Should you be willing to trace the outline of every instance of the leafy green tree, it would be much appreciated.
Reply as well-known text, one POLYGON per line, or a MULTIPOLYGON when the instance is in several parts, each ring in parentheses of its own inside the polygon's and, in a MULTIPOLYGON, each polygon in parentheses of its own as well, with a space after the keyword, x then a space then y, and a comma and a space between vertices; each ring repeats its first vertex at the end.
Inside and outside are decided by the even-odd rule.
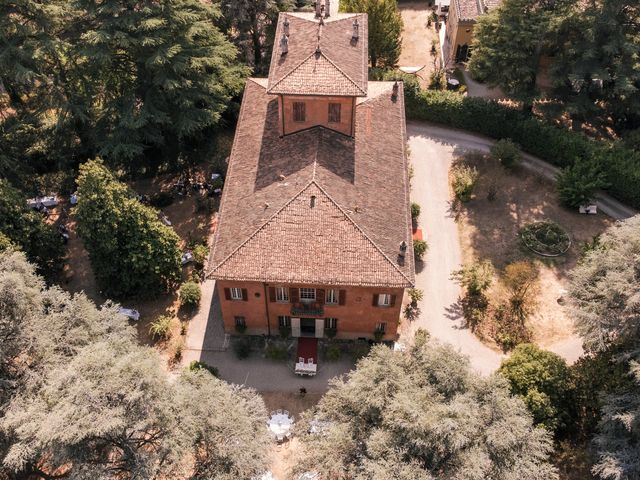
POLYGON ((396 0, 341 0, 340 5, 341 10, 347 12, 364 13, 368 14, 368 39, 370 64, 372 68, 380 67, 391 68, 396 66, 400 56, 402 44, 401 36, 403 24, 396 0))
POLYGON ((630 362, 632 376, 634 383, 627 388, 606 398, 602 411, 602 418, 598 426, 599 431, 594 440, 597 456, 597 461, 592 470, 595 475, 604 480, 632 479, 640 477, 640 457, 639 453, 640 431, 640 366, 637 359, 630 362))
POLYGON ((522 157, 522 154, 518 145, 510 139, 501 139, 494 144, 491 148, 491 154, 493 158, 500 162, 501 165, 507 169, 511 169, 519 163, 522 157))
MULTIPOLYGON (((0 78, 9 92, 10 105, 16 112, 9 132, 23 143, 35 138, 26 154, 33 165, 61 168, 101 154, 109 161, 133 168, 132 160, 147 160, 152 165, 187 154, 212 137, 211 132, 219 123, 232 98, 240 92, 248 69, 238 62, 236 49, 215 25, 221 17, 218 5, 196 0, 163 0, 156 2, 137 0, 117 0, 110 2, 96 2, 92 0, 53 0, 45 3, 34 0, 4 1, 0 4, 3 14, 0 19, 0 78)), ((14 152, 0 159, 0 169, 6 161, 9 167, 15 163, 14 152)))
POLYGON ((586 253, 583 259, 571 272, 569 292, 569 308, 576 321, 576 329, 582 336, 585 348, 590 351, 601 351, 613 344, 621 344, 637 338, 640 327, 640 315, 638 305, 640 294, 640 214, 611 226, 600 238, 599 245, 586 253))
POLYGON ((570 371, 565 362, 559 355, 543 350, 533 344, 520 344, 513 351, 510 357, 503 361, 498 372, 509 381, 512 393, 521 397, 532 414, 535 423, 542 425, 551 432, 561 436, 567 432, 573 418, 572 405, 572 385, 570 371))
POLYGON ((504 0, 498 8, 490 11, 485 15, 480 16, 474 29, 473 52, 468 64, 469 70, 474 77, 486 82, 490 85, 500 87, 506 94, 523 101, 526 108, 531 109, 533 99, 537 96, 536 81, 540 56, 544 48, 550 28, 552 7, 555 3, 542 0, 504 0))
POLYGON ((10 186, 6 180, 0 179, 0 232, 14 244, 22 249, 26 254, 30 261, 34 262, 45 272, 52 272, 61 268, 64 254, 64 247, 61 237, 54 227, 46 223, 40 214, 30 209, 27 205, 25 196, 18 190, 10 186))
POLYGON ((495 272, 493 265, 490 260, 485 260, 483 261, 476 261, 470 264, 465 265, 462 269, 453 272, 452 277, 462 286, 466 288, 468 295, 482 295, 492 284, 495 272))
POLYGON ((279 12, 292 10, 296 3, 292 0, 221 0, 220 4, 225 23, 229 26, 229 33, 240 50, 245 56, 246 63, 254 67, 254 73, 261 74, 267 72, 270 61, 270 53, 273 46, 276 25, 279 12))
POLYGON ((571 9, 559 22, 557 52, 551 73, 559 96, 567 102, 567 109, 575 117, 585 118, 588 114, 601 113, 611 116, 618 130, 638 128, 640 124, 640 69, 637 60, 640 49, 640 6, 636 0, 598 0, 587 3, 573 3, 571 9))
POLYGON ((77 207, 78 231, 88 250, 93 270, 101 289, 109 294, 120 296, 164 291, 178 280, 180 272, 180 251, 178 247, 179 238, 172 229, 161 223, 155 210, 140 203, 126 185, 120 183, 100 161, 90 161, 80 166, 78 181, 79 202, 77 207))
POLYGON ((557 181, 556 186, 561 202, 565 205, 572 208, 590 204, 594 200, 594 196, 597 191, 608 187, 607 175, 604 170, 604 166, 599 163, 597 159, 592 157, 577 161, 572 165, 563 169, 557 177, 557 181))
POLYGON ((332 380, 330 389, 318 404, 315 419, 321 427, 320 434, 301 433, 302 451, 297 471, 319 471, 321 478, 344 479, 446 479, 492 478, 551 479, 558 478, 555 468, 548 461, 553 445, 549 433, 533 425, 530 414, 521 400, 510 396, 506 381, 498 376, 482 377, 471 371, 467 359, 450 347, 429 342, 419 334, 414 345, 407 353, 395 352, 384 346, 376 346, 345 378, 332 380))
POLYGON ((183 283, 180 287, 179 292, 179 296, 181 305, 186 306, 197 306, 201 299, 202 295, 201 288, 199 284, 193 281, 189 281, 183 283))
POLYGON ((174 382, 161 367, 161 359, 152 349, 137 345, 134 330, 117 311, 117 305, 106 304, 99 309, 82 294, 73 296, 54 287, 48 289, 19 252, 0 253, 0 331, 3 341, 0 357, 0 453, 9 478, 53 478, 56 470, 64 469, 69 478, 107 479, 116 476, 125 478, 215 478, 223 480, 251 478, 264 471, 268 461, 270 442, 264 427, 265 406, 256 392, 220 382, 207 372, 185 372, 174 382))

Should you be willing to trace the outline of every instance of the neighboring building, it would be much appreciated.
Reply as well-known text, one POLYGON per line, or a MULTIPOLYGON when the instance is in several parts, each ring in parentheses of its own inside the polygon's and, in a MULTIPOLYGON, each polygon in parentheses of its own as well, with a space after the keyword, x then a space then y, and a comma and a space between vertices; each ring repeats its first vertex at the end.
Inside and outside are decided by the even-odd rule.
POLYGON ((443 48, 443 60, 446 66, 456 63, 463 62, 469 58, 471 46, 473 38, 473 31, 477 18, 500 5, 501 0, 452 0, 446 25, 446 31, 445 40, 443 48))
POLYGON ((437 5, 436 14, 439 16, 447 16, 448 13, 450 8, 450 1, 452 0, 439 0, 437 1, 437 5))
POLYGON ((339 338, 372 338, 377 330, 388 340, 395 339, 404 291, 414 283, 414 262, 412 244, 403 88, 400 82, 368 82, 367 15, 334 12, 330 15, 312 13, 280 13, 268 79, 251 78, 247 81, 227 174, 208 276, 216 279, 225 330, 232 332, 241 324, 248 334, 278 334, 281 327, 290 329, 293 336, 323 337, 327 331, 339 338))

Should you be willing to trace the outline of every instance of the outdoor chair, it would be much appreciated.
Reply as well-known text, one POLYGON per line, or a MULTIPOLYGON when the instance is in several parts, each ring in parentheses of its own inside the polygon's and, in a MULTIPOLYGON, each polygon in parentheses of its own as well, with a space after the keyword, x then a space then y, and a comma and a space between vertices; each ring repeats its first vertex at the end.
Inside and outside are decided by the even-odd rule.
POLYGON ((277 414, 280 415, 283 413, 282 409, 277 409, 277 414))
POLYGON ((299 357, 298 362, 299 363, 304 363, 304 359, 303 357, 299 357))
POLYGON ((289 411, 285 410, 283 411, 284 415, 289 416, 289 411))
POLYGON ((308 364, 312 364, 314 363, 314 359, 313 358, 309 358, 308 360, 308 364))
POLYGON ((271 417, 273 417, 275 414, 274 410, 273 412, 272 410, 269 415, 271 417))

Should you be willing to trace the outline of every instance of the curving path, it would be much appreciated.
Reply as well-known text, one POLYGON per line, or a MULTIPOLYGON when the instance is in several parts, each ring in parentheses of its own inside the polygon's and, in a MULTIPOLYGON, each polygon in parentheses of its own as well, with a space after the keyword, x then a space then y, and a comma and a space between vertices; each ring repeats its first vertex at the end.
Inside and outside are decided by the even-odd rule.
MULTIPOLYGON (((449 210, 449 188, 448 171, 454 154, 466 150, 488 151, 495 141, 479 135, 422 122, 407 122, 408 141, 414 173, 412 180, 412 199, 421 205, 421 225, 429 243, 424 269, 416 274, 416 286, 424 291, 425 296, 421 304, 421 317, 415 320, 401 342, 410 342, 416 329, 423 328, 439 341, 451 344, 469 357, 473 368, 484 374, 489 374, 498 368, 504 355, 487 347, 469 330, 463 327, 463 320, 456 306, 461 289, 450 277, 452 271, 461 267, 461 256, 457 225, 449 210)), ((598 197, 599 209, 614 218, 623 219, 638 213, 604 194, 598 197)), ((547 348, 563 356, 569 363, 573 362, 583 353, 580 338, 572 337, 547 348)), ((558 169, 530 155, 524 155, 523 166, 554 180, 558 169)))

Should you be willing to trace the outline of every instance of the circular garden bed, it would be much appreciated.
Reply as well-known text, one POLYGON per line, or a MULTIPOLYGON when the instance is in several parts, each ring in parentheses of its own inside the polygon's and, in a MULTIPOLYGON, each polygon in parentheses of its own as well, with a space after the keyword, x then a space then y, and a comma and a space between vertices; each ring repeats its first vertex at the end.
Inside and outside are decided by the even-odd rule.
POLYGON ((520 229, 520 236, 524 245, 533 252, 539 255, 547 257, 556 257, 562 255, 567 252, 571 245, 571 239, 568 233, 555 223, 548 221, 530 223, 520 229))

